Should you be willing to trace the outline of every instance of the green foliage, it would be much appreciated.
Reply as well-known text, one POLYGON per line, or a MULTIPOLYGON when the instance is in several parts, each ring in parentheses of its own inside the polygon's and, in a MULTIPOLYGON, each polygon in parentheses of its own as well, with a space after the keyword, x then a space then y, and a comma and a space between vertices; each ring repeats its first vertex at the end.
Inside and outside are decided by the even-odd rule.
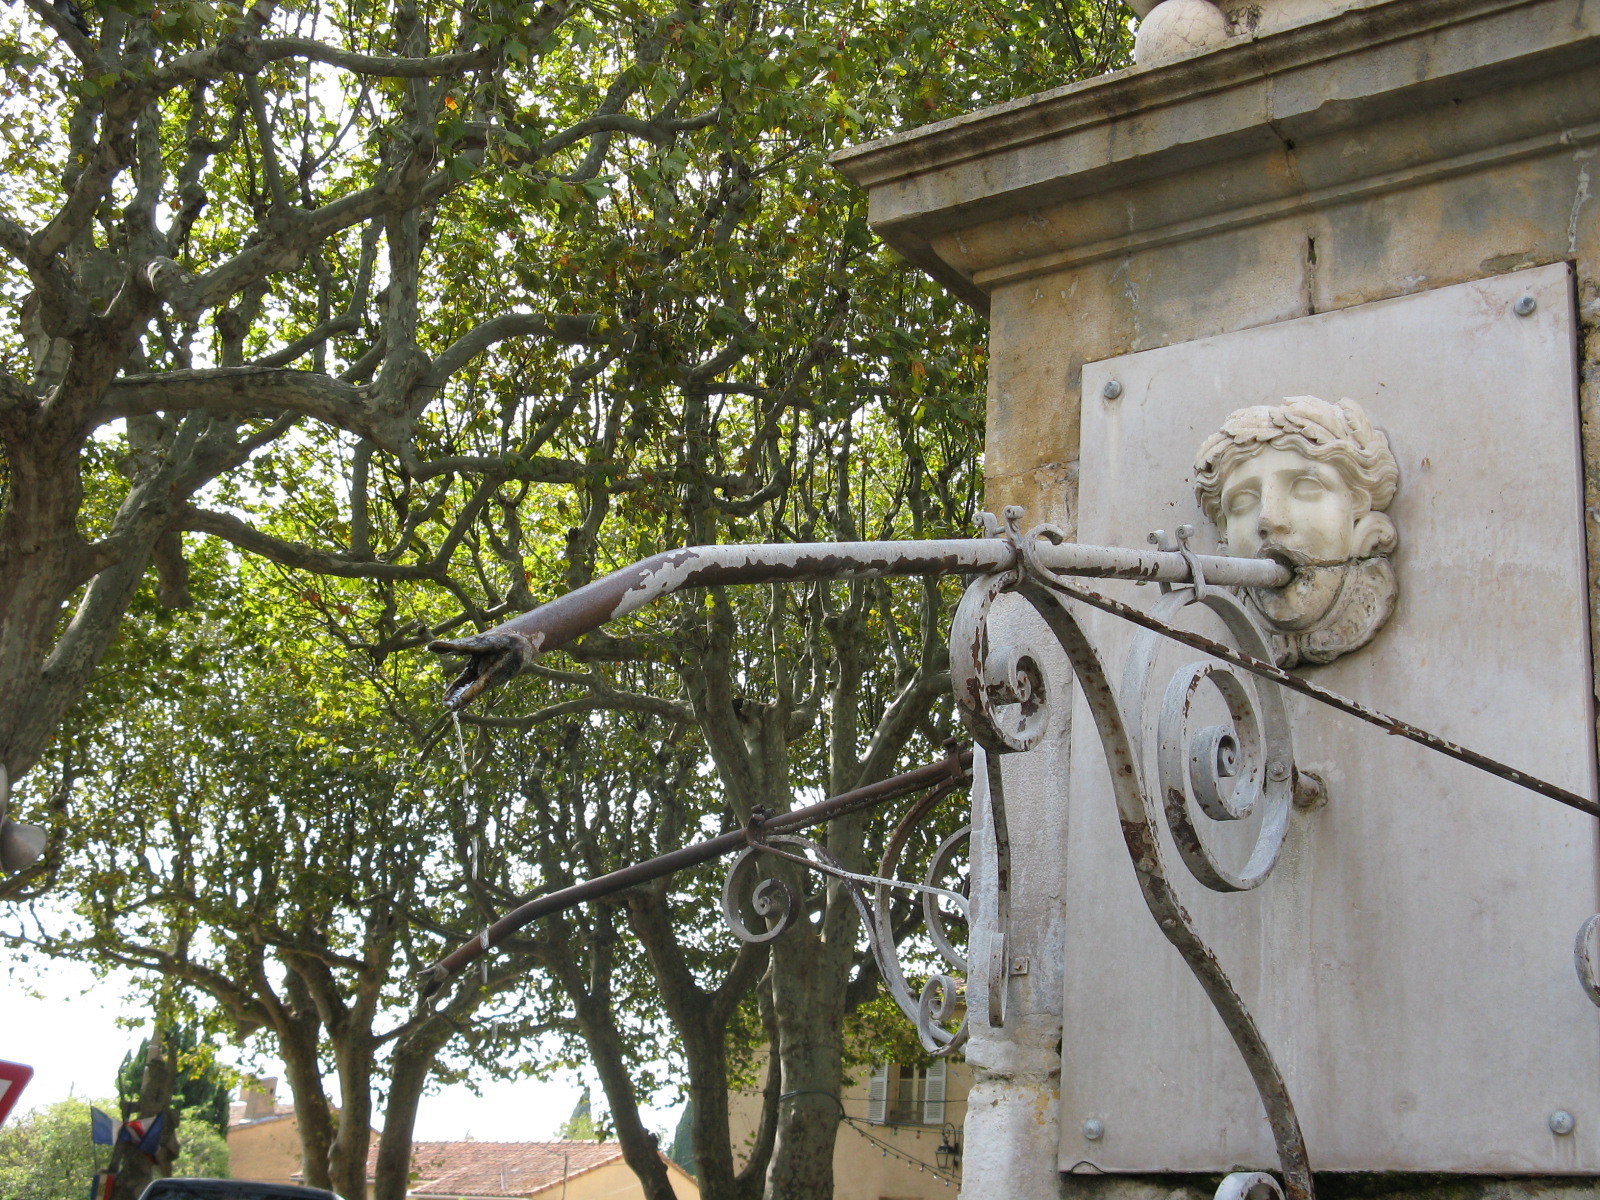
POLYGON ((209 1109, 181 1109, 179 1131, 180 1153, 172 1168, 172 1175, 178 1177, 211 1178, 225 1179, 231 1177, 228 1145, 225 1131, 219 1131, 212 1122, 209 1109))
POLYGON ((592 1114, 590 1089, 586 1086, 567 1121, 562 1124, 558 1133, 559 1140, 582 1141, 594 1141, 601 1140, 601 1134, 592 1114))
MULTIPOLYGON (((99 668, 47 751, 5 722, 44 710, 18 684, 0 721, 0 753, 45 758, 20 795, 21 819, 50 820, 62 844, 51 860, 72 912, 45 932, 12 930, 51 951, 141 970, 201 1044, 217 1033, 297 1045, 313 1079, 338 1070, 345 1099, 384 1094, 401 1047, 426 1059, 434 1081, 547 1071, 612 1046, 645 1096, 689 1053, 642 943, 665 913, 674 985, 720 1013, 734 1077, 747 1079, 771 1027, 755 997, 761 964, 714 921, 720 878, 703 870, 532 929, 428 1011, 415 1005, 416 974, 520 899, 737 826, 757 803, 784 808, 936 756, 954 728, 939 656, 953 585, 882 581, 701 593, 654 606, 548 659, 470 714, 461 741, 474 781, 460 780, 426 642, 478 630, 659 549, 687 544, 964 535, 979 501, 987 324, 873 239, 863 198, 826 165, 841 147, 1080 78, 1123 62, 1129 40, 1121 8, 1104 0, 689 5, 646 0, 602 7, 331 4, 278 11, 267 34, 319 39, 338 52, 472 58, 413 78, 295 55, 171 83, 256 17, 235 7, 106 0, 90 17, 124 59, 115 71, 83 70, 55 29, 0 12, 0 126, 10 218, 37 227, 55 213, 108 113, 136 110, 143 188, 126 163, 71 243, 68 277, 96 313, 152 266, 147 225, 167 222, 171 258, 192 278, 241 280, 196 319, 159 302, 120 333, 72 343, 80 357, 123 348, 104 379, 248 365, 223 395, 82 430, 68 529, 31 534, 33 545, 97 538, 106 561, 143 571, 157 534, 181 536, 190 609, 150 578, 108 599, 114 570, 62 585, 27 610, 54 614, 27 651, 67 638, 101 638, 59 658, 99 668)), ((858 867, 882 844, 890 817, 873 815, 825 834, 858 867)), ((858 1004, 875 986, 846 913, 829 927, 858 1004)), ((45 277, 0 255, 0 301, 17 310, 45 277)), ((39 376, 19 319, 0 331, 0 359, 39 376)), ((0 506, 12 514, 11 464, 38 440, 8 433, 0 463, 0 506)), ((110 412, 97 394, 56 408, 110 412)))
MULTIPOLYGON (((7 1200, 81 1200, 88 1194, 95 1171, 106 1169, 112 1148, 92 1144, 90 1101, 70 1099, 12 1116, 0 1131, 0 1196, 7 1200)), ((173 1169, 174 1175, 228 1179, 228 1151, 225 1136, 210 1125, 208 1115, 190 1110, 180 1112, 179 1131, 181 1150, 173 1169)), ((91 1104, 117 1119, 118 1106, 114 1100, 99 1100, 91 1104)))
MULTIPOLYGON (((110 1148, 94 1146, 91 1141, 90 1103, 81 1100, 69 1099, 11 1117, 0 1131, 0 1195, 9 1200, 81 1200, 88 1195, 95 1170, 105 1168, 110 1148)), ((95 1105, 108 1112, 115 1112, 115 1103, 102 1100, 95 1105)))
POLYGON ((853 1077, 858 1077, 876 1063, 893 1063, 913 1067, 926 1067, 934 1059, 922 1047, 915 1029, 891 998, 881 995, 858 1006, 848 1017, 845 1033, 846 1065, 853 1077))
POLYGON ((676 1127, 670 1148, 666 1152, 668 1157, 692 1176, 699 1174, 694 1152, 693 1129, 693 1102, 692 1097, 686 1104, 676 1127))
MULTIPOLYGON (((175 1059, 176 1069, 171 1106, 186 1114, 185 1148, 200 1126, 225 1139, 229 1122, 229 1109, 232 1088, 228 1078, 215 1062, 215 1047, 201 1039, 194 1024, 181 1025, 167 1037, 167 1053, 175 1059)), ((149 1041, 147 1037, 124 1057, 117 1073, 117 1091, 122 1104, 136 1107, 140 1093, 149 1041)))

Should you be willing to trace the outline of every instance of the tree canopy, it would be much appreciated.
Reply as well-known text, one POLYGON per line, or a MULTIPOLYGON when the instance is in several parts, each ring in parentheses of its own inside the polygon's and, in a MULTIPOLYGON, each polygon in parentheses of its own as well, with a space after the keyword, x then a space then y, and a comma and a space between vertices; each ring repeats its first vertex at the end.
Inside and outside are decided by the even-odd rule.
MULTIPOLYGON (((104 0, 79 21, 47 0, 0 13, 0 131, 12 184, 0 222, 0 354, 0 757, 53 837, 45 862, 0 890, 24 898, 51 884, 73 899, 74 919, 32 940, 181 982, 216 1031, 271 1033, 303 1111, 307 1177, 356 1193, 367 1119, 384 1106, 378 1197, 402 1195, 416 1098, 435 1075, 505 1067, 522 1039, 543 1032, 595 1059, 629 1160, 644 1178, 660 1167, 629 1108, 657 1045, 680 1057, 695 1093, 695 1147, 706 1195, 826 1195, 833 1115, 816 1097, 839 1087, 844 1014, 877 986, 838 889, 817 894, 812 921, 769 949, 736 946, 708 927, 709 878, 664 883, 532 932, 431 1008, 416 1006, 410 974, 517 898, 923 761, 951 731, 942 645, 947 588, 879 582, 686 596, 584 640, 466 721, 473 786, 463 790, 420 647, 439 635, 476 630, 662 547, 705 542, 927 536, 965 532, 978 502, 985 357, 984 323, 874 243, 861 199, 825 168, 833 149, 1119 65, 1128 35, 1116 4, 657 2, 253 5, 104 0), (761 1145, 742 1173, 727 1150, 725 1088, 749 1044, 775 1045, 761 1145)), ((882 822, 838 821, 826 841, 846 864, 870 863, 882 822)))

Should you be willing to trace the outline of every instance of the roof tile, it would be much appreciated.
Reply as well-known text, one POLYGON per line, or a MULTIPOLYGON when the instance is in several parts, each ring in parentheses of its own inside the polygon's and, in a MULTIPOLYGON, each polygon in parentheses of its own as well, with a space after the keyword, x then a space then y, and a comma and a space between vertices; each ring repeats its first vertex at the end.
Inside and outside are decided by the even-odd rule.
MULTIPOLYGON (((620 1157, 623 1151, 619 1142, 558 1141, 554 1142, 415 1142, 412 1147, 412 1195, 507 1197, 523 1196, 539 1188, 620 1157)), ((368 1156, 367 1170, 369 1179, 374 1176, 377 1150, 375 1141, 368 1156)))

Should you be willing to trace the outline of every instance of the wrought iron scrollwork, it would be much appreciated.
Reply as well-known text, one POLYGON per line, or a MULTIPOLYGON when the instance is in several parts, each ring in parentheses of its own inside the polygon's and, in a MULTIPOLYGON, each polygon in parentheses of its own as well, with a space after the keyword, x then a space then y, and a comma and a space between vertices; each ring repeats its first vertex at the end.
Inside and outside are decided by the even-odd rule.
MULTIPOLYGON (((1202 660, 1182 666, 1169 680, 1160 706, 1157 730, 1157 774, 1164 815, 1181 857, 1192 874, 1210 889, 1226 892, 1250 890, 1260 885, 1275 866, 1286 836, 1293 799, 1294 757, 1289 721, 1280 694, 1223 663, 1202 660), (1260 823, 1253 848, 1241 870, 1231 872, 1217 861, 1203 836, 1194 809, 1212 822, 1234 822, 1259 814, 1260 823), (1216 691, 1228 712, 1229 724, 1191 727, 1195 703, 1204 688, 1216 691)), ((1150 615, 1171 624, 1184 607, 1197 604, 1218 615, 1244 653, 1259 656, 1267 651, 1266 640, 1241 602, 1225 592, 1175 589, 1162 596, 1150 615)), ((1137 754, 1141 751, 1142 727, 1136 716, 1147 710, 1157 648, 1168 643, 1160 634, 1145 629, 1136 637, 1124 674, 1120 700, 1132 719, 1129 730, 1137 754)))
POLYGON ((1596 1006, 1600 1006, 1600 976, 1597 972, 1593 948, 1595 930, 1600 927, 1600 913, 1587 919, 1580 928, 1574 945, 1574 963, 1579 982, 1585 994, 1596 1006))
MULTIPOLYGON (((991 810, 1003 821, 1004 796, 999 759, 1037 746, 1044 728, 1048 685, 1035 657, 989 645, 988 619, 997 596, 1010 590, 1025 600, 1044 621, 1067 658, 1095 723, 1110 773, 1121 829, 1144 900, 1162 932, 1184 958, 1224 1022, 1251 1074, 1274 1136, 1288 1200, 1311 1200, 1312 1180, 1304 1139, 1283 1077, 1251 1013, 1187 912, 1167 875, 1153 791, 1146 785, 1141 731, 1144 706, 1160 634, 1148 633, 1135 642, 1119 697, 1098 652, 1068 602, 1080 592, 1070 578, 1051 571, 1039 549, 1064 542, 1062 531, 1045 525, 1019 537, 1020 509, 1005 510, 1006 531, 1018 546, 1020 570, 983 576, 970 585, 953 629, 951 649, 958 704, 973 734, 988 751, 991 810)), ((1257 888, 1272 870, 1281 851, 1293 796, 1294 762, 1289 726, 1280 698, 1267 685, 1252 686, 1217 662, 1200 662, 1180 669, 1165 690, 1156 737, 1161 811, 1187 868, 1208 887, 1224 892, 1257 888), (1202 837, 1195 810, 1212 821, 1236 821, 1259 811, 1262 823, 1244 867, 1233 872, 1219 863, 1202 837), (1229 723, 1191 728, 1195 697, 1208 686, 1220 694, 1229 723)), ((1184 606, 1199 603, 1219 616, 1238 649, 1255 658, 1270 658, 1267 642, 1243 606, 1226 593, 1201 586, 1168 590, 1151 615, 1165 626, 1184 606)), ((1272 1177, 1243 1172, 1225 1179, 1217 1200, 1259 1200, 1278 1191, 1272 1177)), ((1004 990, 1005 974, 991 963, 990 982, 1004 990)), ((1009 858, 996 864, 996 872, 1009 881, 1009 858)))
MULTIPOLYGON (((724 922, 737 938, 748 943, 770 943, 789 931, 804 913, 804 900, 792 883, 779 877, 758 875, 756 865, 762 851, 754 844, 734 857, 725 878, 722 899, 724 922), (755 916, 767 920, 766 929, 752 929, 741 910, 747 905, 755 916)), ((812 845, 807 839, 775 834, 768 842, 783 842, 805 847, 812 845)))
POLYGON ((821 844, 795 835, 750 835, 750 845, 732 861, 723 888, 723 911, 728 928, 744 942, 771 942, 792 928, 804 913, 804 901, 793 884, 774 875, 761 876, 756 866, 762 857, 782 859, 840 881, 855 904, 875 960, 891 996, 916 1027, 923 1047, 935 1056, 952 1054, 966 1041, 968 1030, 964 1003, 967 960, 950 935, 941 902, 949 905, 962 922, 968 919, 968 899, 961 890, 940 885, 956 868, 957 859, 970 841, 970 824, 945 837, 934 851, 921 883, 895 877, 911 834, 926 821, 955 785, 948 783, 930 790, 906 813, 890 836, 876 876, 849 871, 821 844), (930 940, 949 970, 932 972, 915 995, 899 960, 892 922, 891 892, 898 889, 919 894, 930 940), (765 930, 752 929, 742 913, 746 907, 769 922, 765 930))
MULTIPOLYGON (((1319 780, 1297 770, 1277 686, 1598 818, 1600 803, 1330 690, 1280 667, 1250 615, 1221 588, 1282 589, 1295 581, 1290 567, 1266 559, 1205 556, 1190 551, 1183 527, 1174 539, 1159 534, 1155 551, 1076 544, 1048 525, 1020 534, 1021 509, 1007 508, 1003 525, 984 513, 984 536, 970 540, 691 547, 653 555, 473 637, 432 642, 429 649, 468 660, 445 697, 452 710, 530 667, 537 658, 657 599, 689 588, 859 578, 973 575, 951 626, 951 671, 959 710, 982 750, 988 787, 972 825, 949 836, 936 850, 922 884, 895 880, 907 838, 942 796, 965 781, 966 757, 931 765, 526 901, 428 968, 426 995, 534 919, 736 852, 723 895, 729 926, 745 940, 771 941, 804 916, 804 901, 793 884, 757 870, 761 856, 783 857, 839 879, 850 889, 891 991, 933 1051, 948 1054, 967 1038, 960 975, 972 974, 971 992, 986 992, 989 1025, 1005 1024, 1012 859, 1000 760, 1038 747, 1050 723, 1051 684, 1038 653, 989 640, 990 615, 999 595, 1015 592, 1040 614, 1067 658, 1089 706, 1109 765, 1124 837, 1146 905, 1209 995, 1249 1067, 1276 1139, 1288 1200, 1306 1200, 1312 1193, 1305 1148, 1284 1083, 1251 1015, 1184 910, 1165 872, 1155 799, 1185 866, 1209 888, 1230 893, 1258 887, 1278 862, 1292 804, 1315 808, 1323 795, 1319 780), (937 784, 895 832, 876 877, 849 872, 794 831, 937 784), (914 997, 899 964, 888 918, 890 889, 920 892, 931 942, 946 964, 914 997), (967 920, 967 899, 959 888, 940 888, 980 819, 994 846, 985 863, 984 925, 964 956, 948 934, 941 901, 967 920), (1120 696, 1068 602, 1076 600, 1151 632, 1136 644, 1120 696), (1181 669, 1163 692, 1154 783, 1145 779, 1141 724, 1157 641, 1186 645, 1213 658, 1181 669), (1153 614, 1080 586, 1087 577, 1161 582, 1164 594, 1153 614), (1206 839, 1216 825, 1259 818, 1253 846, 1237 869, 1222 864, 1206 839), (1171 620, 1193 603, 1221 618, 1233 645, 1174 625, 1171 620), (1196 702, 1211 691, 1220 697, 1226 723, 1198 724, 1196 702)), ((1217 1200, 1269 1200, 1283 1194, 1270 1176, 1246 1172, 1225 1179, 1217 1200)), ((1599 916, 1584 924, 1574 951, 1579 978, 1591 1000, 1600 1005, 1600 980, 1592 942, 1599 916)))
MULTIPOLYGON (((985 913, 987 954, 982 967, 988 1024, 996 1029, 1005 1025, 1010 973, 1009 935, 1012 879, 1010 840, 1000 765, 1003 754, 1025 752, 1039 745, 1047 729, 1050 715, 1048 685, 1037 658, 1026 650, 1004 643, 990 645, 989 619, 996 598, 1018 587, 1022 574, 1009 569, 980 576, 966 589, 952 622, 950 641, 952 682, 960 715, 985 755, 988 828, 993 840, 992 912, 985 913)), ((1005 536, 1015 545, 1015 528, 1008 525, 1005 536)))

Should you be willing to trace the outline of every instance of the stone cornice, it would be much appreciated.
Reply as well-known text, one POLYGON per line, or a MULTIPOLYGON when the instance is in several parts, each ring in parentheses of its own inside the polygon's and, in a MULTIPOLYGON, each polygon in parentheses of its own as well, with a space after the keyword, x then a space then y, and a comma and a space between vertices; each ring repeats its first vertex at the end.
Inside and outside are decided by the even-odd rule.
POLYGON ((1135 68, 980 111, 840 152, 832 164, 869 193, 871 222, 885 241, 981 309, 990 286, 1086 258, 1126 252, 1148 241, 1172 241, 1296 206, 1314 206, 1440 171, 1470 169, 1486 155, 1537 153, 1553 144, 1591 140, 1596 114, 1518 112, 1514 128, 1487 129, 1481 145, 1459 137, 1440 137, 1436 154, 1418 153, 1414 142, 1400 158, 1378 155, 1343 167, 1324 161, 1307 180, 1299 170, 1257 171, 1198 217, 1191 209, 1180 226, 1164 218, 1165 205, 1132 203, 1143 192, 1173 186, 1174 178, 1287 151, 1314 140, 1600 63, 1600 0, 1363 0, 1336 14, 1150 68, 1135 68), (1070 219, 1055 221, 1054 245, 1029 245, 1026 239, 963 239, 960 233, 995 221, 1095 201, 1122 203, 1127 219, 1114 232, 1087 221, 1079 238, 1070 219))

